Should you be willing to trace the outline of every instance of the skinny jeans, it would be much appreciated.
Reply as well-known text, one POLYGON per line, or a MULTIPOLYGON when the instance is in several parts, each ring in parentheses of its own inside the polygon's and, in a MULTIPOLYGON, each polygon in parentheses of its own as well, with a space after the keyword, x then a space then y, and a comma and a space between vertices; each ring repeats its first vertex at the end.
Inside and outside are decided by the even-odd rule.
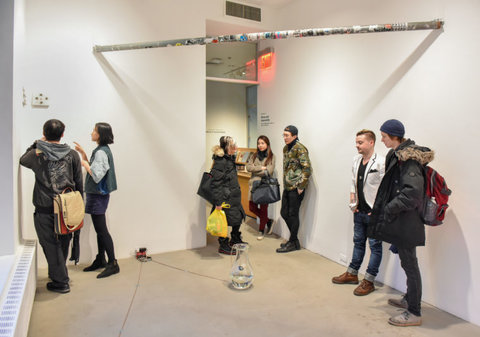
POLYGON ((422 287, 421 276, 418 264, 418 260, 416 254, 416 247, 410 248, 404 248, 398 247, 398 252, 401 264, 401 266, 404 270, 406 274, 407 291, 405 297, 407 301, 408 305, 408 311, 417 316, 421 316, 421 307, 422 287))
POLYGON ((259 231, 264 231, 266 225, 268 221, 268 204, 257 204, 252 201, 249 201, 249 210, 255 214, 260 220, 259 231))
POLYGON ((298 239, 298 233, 300 224, 299 213, 300 206, 305 194, 305 190, 299 195, 296 189, 289 191, 284 189, 282 195, 281 216, 285 221, 290 232, 290 236, 289 241, 294 242, 298 239))

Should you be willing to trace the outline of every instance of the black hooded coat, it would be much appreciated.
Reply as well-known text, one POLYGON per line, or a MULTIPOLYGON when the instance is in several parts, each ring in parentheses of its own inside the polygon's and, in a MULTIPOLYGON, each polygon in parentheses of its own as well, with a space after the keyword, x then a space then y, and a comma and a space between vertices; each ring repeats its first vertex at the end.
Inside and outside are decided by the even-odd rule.
POLYGON ((226 215, 228 224, 230 226, 240 226, 245 217, 245 213, 241 201, 241 193, 235 162, 235 157, 225 154, 224 150, 219 146, 215 146, 213 149, 214 154, 213 159, 214 163, 211 172, 213 179, 211 185, 212 193, 213 191, 214 206, 220 206, 223 202, 230 205, 230 208, 225 208, 223 209, 226 215))
POLYGON ((425 194, 425 176, 424 165, 433 160, 434 154, 429 148, 416 146, 414 141, 408 139, 395 149, 390 150, 386 158, 386 172, 378 190, 367 231, 369 237, 390 243, 398 247, 409 248, 425 245, 425 232, 423 220, 421 216, 423 209, 425 194))

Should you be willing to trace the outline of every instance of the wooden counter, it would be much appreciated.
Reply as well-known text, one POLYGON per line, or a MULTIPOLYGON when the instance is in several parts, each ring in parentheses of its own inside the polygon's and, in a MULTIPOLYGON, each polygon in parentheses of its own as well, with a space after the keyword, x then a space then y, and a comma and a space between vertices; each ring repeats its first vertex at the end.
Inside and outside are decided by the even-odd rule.
POLYGON ((237 171, 238 177, 238 179, 241 190, 241 202, 243 207, 246 214, 251 217, 256 218, 256 215, 249 210, 249 198, 248 200, 249 192, 249 182, 251 175, 251 173, 244 171, 239 171, 238 173, 237 171))
POLYGON ((237 171, 238 179, 241 190, 241 202, 243 207, 246 214, 251 217, 256 218, 256 215, 249 210, 249 185, 248 183, 251 177, 251 173, 246 171, 245 167, 248 161, 255 152, 257 148, 238 148, 236 160, 237 167, 237 171))

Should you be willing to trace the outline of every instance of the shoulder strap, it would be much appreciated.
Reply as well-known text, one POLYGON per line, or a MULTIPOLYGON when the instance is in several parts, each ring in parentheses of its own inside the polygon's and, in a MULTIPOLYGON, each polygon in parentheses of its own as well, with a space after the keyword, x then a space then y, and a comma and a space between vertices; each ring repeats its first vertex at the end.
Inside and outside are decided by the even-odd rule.
POLYGON ((431 195, 433 195, 434 191, 434 184, 436 173, 436 172, 433 168, 432 171, 430 179, 430 187, 431 195))

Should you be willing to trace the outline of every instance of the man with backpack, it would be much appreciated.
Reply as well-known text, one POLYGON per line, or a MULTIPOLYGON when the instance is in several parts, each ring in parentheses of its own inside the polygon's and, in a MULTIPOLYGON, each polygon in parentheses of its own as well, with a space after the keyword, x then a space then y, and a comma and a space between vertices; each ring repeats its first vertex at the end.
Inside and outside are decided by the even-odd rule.
POLYGON ((80 156, 66 144, 60 144, 60 139, 63 137, 65 126, 60 120, 53 119, 46 121, 43 127, 43 138, 35 141, 20 159, 20 165, 32 169, 35 174, 35 184, 33 192, 33 203, 35 207, 34 223, 38 238, 44 252, 48 265, 48 274, 51 281, 47 283, 47 290, 64 294, 70 292, 68 272, 65 264, 72 234, 62 235, 56 235, 54 231, 54 211, 53 198, 63 192, 66 187, 83 192, 83 180, 80 156))
POLYGON ((390 243, 397 247, 401 265, 406 274, 407 282, 407 293, 400 299, 389 299, 388 303, 393 306, 405 309, 401 314, 390 318, 389 323, 396 326, 416 326, 421 325, 421 298, 422 292, 421 277, 416 254, 416 246, 425 246, 425 235, 424 222, 422 217, 425 198, 425 178, 424 165, 433 160, 434 154, 429 148, 417 146, 413 140, 404 138, 405 130, 404 125, 398 120, 393 119, 385 121, 381 127, 382 142, 390 149, 386 157, 385 168, 385 175, 379 187, 373 208, 368 230, 368 236, 380 240, 390 243))

